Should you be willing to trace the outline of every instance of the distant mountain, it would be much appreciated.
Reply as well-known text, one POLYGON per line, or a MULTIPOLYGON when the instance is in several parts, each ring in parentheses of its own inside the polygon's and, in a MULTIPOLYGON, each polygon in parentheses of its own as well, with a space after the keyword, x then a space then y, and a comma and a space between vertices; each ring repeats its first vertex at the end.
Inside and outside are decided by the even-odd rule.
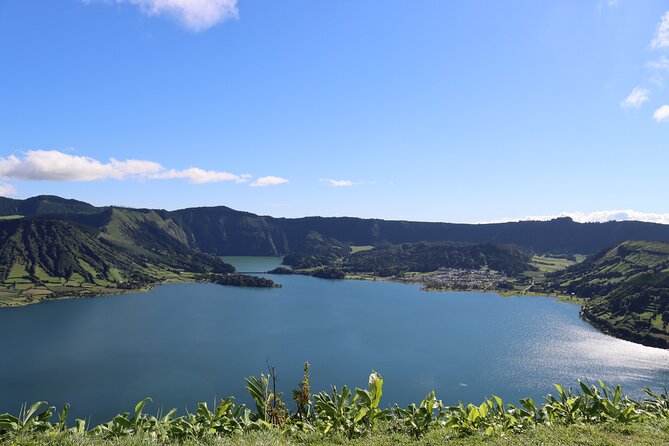
POLYGON ((81 201, 70 199, 66 199, 56 196, 42 195, 29 198, 24 200, 12 199, 4 197, 0 197, 0 216, 7 216, 12 215, 33 216, 56 214, 89 213, 98 211, 100 209, 81 201))
POLYGON ((127 280, 137 279, 142 281, 149 278, 142 272, 142 267, 131 257, 100 240, 94 230, 69 222, 38 219, 23 219, 19 220, 11 220, 0 223, 0 264, 2 268, 1 276, 2 282, 9 278, 11 269, 19 267, 27 276, 36 278, 57 277, 68 279, 76 275, 93 284, 95 279, 114 280, 123 280, 122 276, 127 280))
POLYGON ((38 217, 0 221, 0 281, 5 282, 17 269, 24 273, 16 278, 38 281, 53 279, 71 280, 74 276, 80 282, 94 284, 101 282, 117 284, 134 283, 140 285, 158 281, 165 270, 182 270, 196 273, 231 272, 235 269, 219 259, 193 251, 185 245, 171 242, 161 245, 157 243, 130 246, 130 241, 120 243, 93 227, 62 220, 51 220, 38 217))
POLYGON ((587 254, 596 252, 627 240, 644 240, 669 242, 669 225, 633 221, 600 223, 578 223, 568 218, 561 218, 549 221, 526 221, 505 223, 483 224, 428 223, 404 221, 391 221, 374 219, 305 217, 296 219, 271 219, 267 221, 282 229, 290 245, 302 240, 311 232, 316 232, 327 238, 335 239, 355 245, 399 244, 409 242, 439 242, 443 241, 473 243, 513 244, 538 253, 576 253, 587 254))
POLYGON ((512 244, 537 253, 575 253, 590 254, 629 240, 640 240, 669 242, 669 225, 633 221, 598 223, 578 223, 566 217, 548 221, 529 221, 487 224, 434 223, 341 217, 274 218, 235 210, 223 206, 191 208, 169 212, 162 210, 141 210, 113 207, 95 207, 83 202, 50 196, 40 196, 24 200, 0 199, 0 216, 20 215, 29 216, 46 216, 76 221, 114 233, 114 224, 109 224, 110 212, 115 211, 118 221, 122 214, 133 213, 131 227, 142 226, 137 220, 139 213, 152 230, 164 230, 173 238, 196 250, 217 255, 283 255, 288 254, 307 241, 310 234, 318 234, 325 239, 337 240, 346 245, 374 245, 425 242, 445 242, 512 244))
POLYGON ((589 257, 583 262, 553 274, 549 278, 552 287, 564 293, 572 293, 577 296, 589 299, 582 311, 584 317, 600 328, 622 338, 654 346, 669 348, 669 244, 665 243, 641 241, 629 241, 589 257))
POLYGON ((165 217, 170 219, 184 231, 189 245, 194 248, 206 252, 218 255, 280 255, 287 254, 291 248, 291 244, 288 240, 285 231, 270 217, 263 217, 250 213, 237 211, 226 207, 209 207, 193 208, 169 212, 165 217))
POLYGON ((624 338, 648 344, 669 347, 669 225, 633 221, 583 224, 564 218, 547 221, 528 221, 493 224, 452 224, 353 218, 277 218, 238 211, 223 206, 193 208, 174 211, 112 207, 96 207, 84 202, 52 196, 38 196, 24 200, 0 198, 0 305, 30 303, 44 296, 71 295, 73 288, 79 293, 109 293, 110 288, 120 289, 173 280, 207 280, 219 283, 260 286, 273 284, 241 277, 220 277, 235 270, 214 255, 285 255, 285 262, 300 268, 308 268, 319 277, 339 278, 347 272, 370 272, 377 275, 400 274, 406 271, 433 271, 440 268, 487 269, 504 272, 511 278, 534 268, 529 254, 593 254, 584 262, 549 276, 547 282, 527 284, 546 290, 574 294, 589 299, 582 314, 595 325, 624 338))
POLYGON ((293 248, 290 253, 284 257, 283 263, 297 269, 301 269, 327 266, 340 265, 343 259, 350 255, 352 250, 349 246, 333 239, 328 239, 316 232, 312 232, 307 235, 304 241, 293 248))
POLYGON ((531 256, 513 246, 487 244, 478 244, 456 245, 445 243, 406 243, 404 244, 378 248, 358 252, 351 255, 343 261, 342 267, 345 271, 358 272, 369 272, 383 276, 397 275, 407 272, 432 272, 441 268, 475 270, 486 268, 504 273, 510 276, 516 276, 535 268, 530 264, 531 256))

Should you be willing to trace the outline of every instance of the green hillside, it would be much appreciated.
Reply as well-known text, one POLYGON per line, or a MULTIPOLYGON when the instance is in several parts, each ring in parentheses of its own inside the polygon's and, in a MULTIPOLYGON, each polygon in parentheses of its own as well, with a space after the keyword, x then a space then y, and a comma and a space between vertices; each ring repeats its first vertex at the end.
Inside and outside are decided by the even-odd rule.
POLYGON ((111 220, 119 232, 115 234, 103 232, 97 228, 67 221, 36 218, 25 218, 0 221, 0 305, 13 305, 38 301, 47 298, 114 293, 137 289, 159 282, 174 280, 193 280, 198 274, 234 272, 234 268, 217 258, 195 252, 179 242, 164 235, 163 231, 152 232, 150 225, 143 223, 138 229, 138 234, 144 234, 140 244, 130 231, 131 225, 121 226, 116 219, 111 220), (127 230, 128 236, 123 238, 127 230))
POLYGON ((640 241, 629 241, 587 258, 584 262, 550 275, 548 286, 560 291, 588 299, 581 312, 584 317, 603 330, 622 338, 654 346, 669 347, 669 244, 665 243, 640 241))
POLYGON ((23 200, 0 197, 0 215, 6 216, 11 215, 32 216, 54 214, 89 213, 95 212, 98 208, 81 201, 70 199, 65 199, 60 197, 48 195, 40 195, 23 200))
POLYGON ((581 224, 565 217, 548 221, 527 221, 487 224, 460 224, 335 217, 277 218, 239 211, 224 206, 192 208, 173 211, 127 209, 115 207, 96 207, 84 202, 52 196, 39 196, 23 200, 0 198, 0 216, 45 216, 83 222, 97 227, 103 226, 111 211, 133 212, 162 225, 158 220, 163 220, 174 237, 196 250, 217 255, 284 255, 293 252, 308 240, 310 234, 317 233, 327 240, 339 240, 347 246, 378 246, 425 242, 429 243, 450 242, 473 244, 491 243, 516 245, 528 251, 541 254, 561 254, 570 253, 591 254, 629 240, 643 240, 669 242, 669 225, 632 221, 581 224))
POLYGON ((325 278, 394 276, 398 280, 420 283, 431 289, 480 289, 522 293, 552 293, 573 295, 587 300, 582 315, 600 328, 622 338, 659 346, 669 346, 669 284, 669 225, 633 222, 579 224, 569 219, 479 225, 393 221, 374 219, 305 217, 289 219, 255 215, 221 206, 172 211, 93 206, 84 202, 52 196, 39 196, 23 200, 0 198, 0 305, 27 303, 65 295, 85 295, 125 291, 167 281, 210 280, 219 283, 246 284, 244 278, 224 278, 211 276, 233 270, 212 255, 286 255, 285 262, 301 272, 325 278), (569 268, 563 269, 580 258, 573 253, 589 253, 602 251, 569 268))
POLYGON ((489 244, 458 245, 442 243, 436 244, 420 243, 408 244, 377 248, 358 252, 353 254, 344 261, 344 269, 355 272, 372 272, 383 276, 400 274, 407 272, 431 272, 443 268, 472 270, 484 268, 501 272, 512 276, 516 276, 533 268, 530 264, 531 256, 515 247, 489 244))

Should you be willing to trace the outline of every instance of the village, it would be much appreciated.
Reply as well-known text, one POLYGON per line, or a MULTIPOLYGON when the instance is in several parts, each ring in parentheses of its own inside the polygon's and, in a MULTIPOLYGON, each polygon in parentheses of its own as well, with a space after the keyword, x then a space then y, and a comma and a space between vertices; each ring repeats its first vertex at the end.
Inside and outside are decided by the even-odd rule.
POLYGON ((396 278, 400 282, 407 283, 422 284, 426 290, 447 290, 451 289, 470 290, 485 290, 513 288, 506 274, 485 268, 477 269, 442 268, 434 272, 426 273, 407 273, 396 278))

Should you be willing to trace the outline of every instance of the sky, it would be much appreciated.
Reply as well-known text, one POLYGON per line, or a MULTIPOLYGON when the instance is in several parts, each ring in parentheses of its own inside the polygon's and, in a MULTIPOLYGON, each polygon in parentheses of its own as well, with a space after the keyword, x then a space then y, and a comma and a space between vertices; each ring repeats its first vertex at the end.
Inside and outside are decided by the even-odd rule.
POLYGON ((432 221, 485 222, 570 215, 581 221, 634 218, 669 223, 669 3, 665 0, 471 0, 465 1, 331 0, 0 0, 0 195, 22 198, 47 193, 97 204, 170 209, 220 205, 271 216, 351 216, 432 221))

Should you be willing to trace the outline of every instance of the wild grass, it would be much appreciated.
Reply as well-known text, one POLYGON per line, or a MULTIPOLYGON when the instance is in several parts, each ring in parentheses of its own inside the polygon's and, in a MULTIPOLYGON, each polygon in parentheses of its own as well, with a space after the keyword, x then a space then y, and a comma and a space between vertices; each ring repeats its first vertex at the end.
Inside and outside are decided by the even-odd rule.
POLYGON ((435 429, 422 438, 415 439, 402 434, 387 432, 377 432, 363 438, 350 440, 343 438, 325 438, 315 433, 293 436, 270 430, 244 433, 227 436, 214 436, 200 440, 191 439, 180 442, 161 442, 149 435, 139 434, 113 439, 107 439, 86 435, 58 434, 44 434, 20 436, 7 443, 18 446, 155 446, 167 444, 178 444, 186 446, 335 446, 343 445, 354 446, 399 446, 422 445, 477 446, 562 446, 569 445, 592 446, 654 446, 666 444, 669 440, 669 426, 663 422, 645 422, 627 426, 611 423, 600 425, 568 426, 539 426, 527 432, 517 434, 488 437, 477 435, 463 437, 446 428, 435 429))
POLYGON ((309 368, 305 363, 305 377, 292 394, 298 410, 290 411, 277 390, 274 372, 246 379, 247 388, 255 404, 254 410, 235 403, 232 398, 223 399, 211 410, 206 403, 197 404, 197 411, 176 417, 176 410, 155 416, 144 413, 149 397, 139 402, 131 411, 116 415, 110 421, 89 427, 83 419, 68 423, 69 405, 56 414, 55 408, 42 401, 25 407, 16 415, 0 414, 0 441, 15 445, 48 444, 78 445, 187 444, 220 445, 271 444, 283 445, 312 444, 394 445, 403 444, 497 444, 504 445, 527 444, 636 444, 666 444, 669 440, 669 395, 666 389, 660 394, 645 388, 647 396, 639 401, 625 396, 619 386, 612 388, 601 382, 594 384, 579 382, 575 390, 555 385, 556 392, 536 403, 528 397, 515 404, 507 404, 495 395, 478 405, 462 403, 456 406, 445 406, 432 391, 417 405, 385 408, 381 405, 383 379, 379 373, 372 371, 367 389, 332 388, 330 392, 311 394, 309 368))
POLYGON ((530 264, 538 268, 540 273, 550 273, 564 269, 568 267, 577 263, 576 261, 568 260, 568 259, 543 256, 536 255, 532 257, 530 264))

